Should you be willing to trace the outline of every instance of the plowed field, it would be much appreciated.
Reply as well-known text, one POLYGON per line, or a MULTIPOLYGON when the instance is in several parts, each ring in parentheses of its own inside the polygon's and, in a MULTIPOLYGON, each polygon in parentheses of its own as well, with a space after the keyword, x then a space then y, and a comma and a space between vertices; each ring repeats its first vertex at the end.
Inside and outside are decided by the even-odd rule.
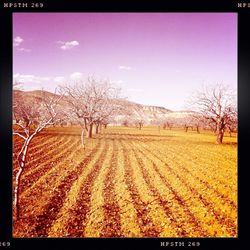
MULTIPOLYGON (((58 128, 48 129, 34 139, 28 153, 28 163, 21 180, 22 185, 20 199, 21 211, 21 218, 13 224, 14 237, 237 237, 237 137, 225 136, 223 145, 216 145, 214 135, 207 133, 198 134, 193 131, 186 133, 181 130, 159 130, 155 128, 146 127, 141 130, 133 128, 109 127, 92 139, 88 139, 85 151, 81 146, 79 128, 58 128)), ((21 142, 19 138, 14 138, 13 153, 17 152, 21 142)), ((13 184, 17 169, 16 161, 13 157, 13 184)))

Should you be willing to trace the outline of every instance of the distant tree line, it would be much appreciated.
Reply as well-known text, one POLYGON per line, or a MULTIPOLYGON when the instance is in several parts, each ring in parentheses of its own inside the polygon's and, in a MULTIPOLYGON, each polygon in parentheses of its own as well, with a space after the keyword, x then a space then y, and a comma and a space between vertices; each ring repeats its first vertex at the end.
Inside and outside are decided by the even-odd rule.
POLYGON ((194 110, 187 115, 182 117, 173 117, 161 118, 157 117, 149 122, 147 120, 144 116, 138 113, 135 119, 133 114, 129 114, 125 117, 121 123, 125 126, 134 126, 140 129, 146 124, 161 127, 162 129, 183 128, 186 133, 190 130, 195 131, 199 133, 203 130, 209 130, 213 131, 216 136, 216 144, 222 144, 225 132, 228 132, 231 137, 233 132, 237 132, 238 126, 237 112, 236 101, 236 94, 228 88, 222 85, 216 85, 216 86, 199 91, 192 96, 189 101, 190 110, 194 110))

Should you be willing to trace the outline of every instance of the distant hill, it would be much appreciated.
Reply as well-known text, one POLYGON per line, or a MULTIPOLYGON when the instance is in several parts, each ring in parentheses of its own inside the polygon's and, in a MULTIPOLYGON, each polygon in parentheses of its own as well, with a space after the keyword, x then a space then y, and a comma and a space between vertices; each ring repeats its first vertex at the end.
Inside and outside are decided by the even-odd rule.
MULTIPOLYGON (((121 124, 126 120, 130 123, 136 122, 142 120, 144 124, 154 124, 160 121, 162 122, 165 121, 183 120, 193 115, 195 113, 192 111, 187 111, 183 110, 179 111, 173 111, 164 107, 155 106, 149 105, 144 105, 122 99, 114 100, 118 105, 123 107, 123 109, 113 116, 111 123, 117 124, 121 124)), ((47 91, 36 90, 32 91, 28 91, 14 90, 13 93, 13 98, 19 94, 21 94, 25 96, 26 101, 30 102, 37 101, 43 94, 51 96, 56 95, 52 93, 47 91)), ((67 103, 63 101, 60 101, 60 105, 63 106, 67 105, 67 103)))

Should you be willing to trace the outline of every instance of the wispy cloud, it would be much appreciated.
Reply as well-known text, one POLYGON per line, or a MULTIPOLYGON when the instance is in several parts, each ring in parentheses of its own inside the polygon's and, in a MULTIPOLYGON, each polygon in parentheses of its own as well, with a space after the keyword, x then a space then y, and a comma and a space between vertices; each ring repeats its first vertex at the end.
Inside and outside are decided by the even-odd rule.
POLYGON ((125 70, 132 70, 132 67, 123 65, 122 65, 118 67, 120 68, 118 69, 125 70))
POLYGON ((20 45, 24 40, 24 39, 19 36, 17 36, 14 38, 13 45, 15 47, 16 47, 20 45))
POLYGON ((45 77, 37 76, 30 74, 22 74, 16 73, 18 74, 14 74, 13 77, 14 82, 25 83, 38 83, 47 82, 51 80, 51 78, 49 77, 45 77))
POLYGON ((22 48, 24 47, 20 48, 17 48, 18 51, 27 52, 31 52, 31 50, 30 49, 22 48))
POLYGON ((58 76, 54 77, 50 76, 39 76, 32 74, 23 74, 17 73, 13 75, 13 83, 27 84, 25 87, 31 86, 39 84, 43 85, 52 84, 60 84, 64 83, 68 80, 73 80, 75 81, 80 80, 83 78, 83 74, 80 72, 74 72, 67 77, 63 76, 58 76))
POLYGON ((78 80, 82 79, 83 75, 81 72, 75 72, 71 74, 70 77, 71 80, 78 80))
POLYGON ((57 41, 57 43, 61 45, 60 48, 60 49, 65 50, 69 50, 79 45, 79 42, 75 40, 73 41, 69 41, 65 42, 61 41, 57 41))
POLYGON ((16 50, 23 52, 29 52, 32 50, 23 47, 19 47, 22 43, 23 45, 24 39, 19 36, 16 36, 13 41, 13 47, 16 47, 16 50))
POLYGON ((66 81, 65 77, 61 76, 58 76, 53 79, 54 81, 54 82, 58 83, 62 83, 66 81))

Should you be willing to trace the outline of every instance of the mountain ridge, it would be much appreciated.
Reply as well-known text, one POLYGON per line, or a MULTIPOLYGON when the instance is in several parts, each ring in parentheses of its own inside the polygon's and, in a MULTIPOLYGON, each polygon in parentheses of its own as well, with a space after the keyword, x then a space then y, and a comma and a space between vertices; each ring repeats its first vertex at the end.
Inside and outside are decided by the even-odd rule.
MULTIPOLYGON (((169 121, 185 119, 189 117, 195 113, 194 111, 186 110, 174 111, 166 108, 162 106, 147 105, 141 104, 124 99, 117 99, 116 102, 120 102, 118 104, 126 108, 129 112, 125 111, 121 111, 117 114, 113 115, 111 123, 117 124, 121 124, 128 119, 131 123, 141 121, 145 124, 149 124, 163 122, 167 120, 169 121)), ((38 98, 43 94, 52 96, 57 94, 48 91, 38 90, 27 91, 19 90, 13 90, 13 97, 17 93, 22 93, 27 96, 27 98, 31 101, 38 98)), ((66 103, 61 103, 62 107, 66 103)))

